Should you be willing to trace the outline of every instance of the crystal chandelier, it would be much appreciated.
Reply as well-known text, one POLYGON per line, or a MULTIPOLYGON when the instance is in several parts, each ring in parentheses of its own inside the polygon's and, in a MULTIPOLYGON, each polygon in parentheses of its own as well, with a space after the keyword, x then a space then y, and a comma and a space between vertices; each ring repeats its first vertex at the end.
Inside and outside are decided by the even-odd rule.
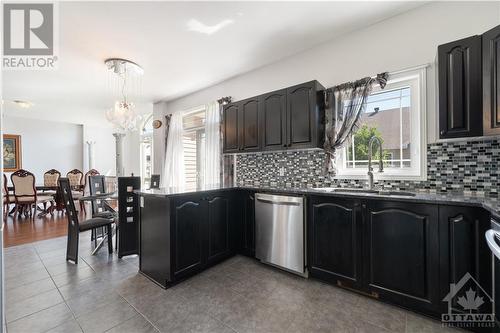
POLYGON ((114 107, 106 111, 106 119, 110 122, 119 130, 124 131, 132 131, 137 129, 141 117, 135 113, 135 105, 127 100, 127 92, 129 92, 127 84, 132 78, 137 78, 143 74, 143 69, 137 64, 129 60, 117 58, 112 58, 105 61, 106 66, 111 74, 113 80, 117 80, 116 85, 119 91, 119 97, 121 100, 114 102, 114 107))

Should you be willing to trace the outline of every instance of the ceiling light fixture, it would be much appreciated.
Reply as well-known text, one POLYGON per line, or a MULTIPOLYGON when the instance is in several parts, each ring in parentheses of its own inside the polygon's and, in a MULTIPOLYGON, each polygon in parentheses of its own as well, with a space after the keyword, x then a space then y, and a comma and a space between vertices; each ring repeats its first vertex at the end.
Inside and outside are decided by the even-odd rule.
POLYGON ((203 23, 195 19, 190 19, 187 23, 188 30, 197 32, 209 35, 215 33, 230 24, 234 23, 234 20, 230 19, 226 19, 214 25, 210 26, 203 23))
MULTIPOLYGON (((135 78, 142 76, 144 72, 141 66, 129 60, 118 58, 111 58, 104 61, 110 74, 111 72, 111 80, 115 81, 115 85, 118 89, 119 93, 119 100, 115 101, 114 107, 106 111, 106 119, 110 122, 120 131, 132 131, 137 129, 137 123, 142 118, 135 113, 135 104, 127 100, 127 96, 130 91, 130 87, 127 86, 127 83, 135 78)), ((138 82, 136 82, 136 86, 138 86, 138 82)))

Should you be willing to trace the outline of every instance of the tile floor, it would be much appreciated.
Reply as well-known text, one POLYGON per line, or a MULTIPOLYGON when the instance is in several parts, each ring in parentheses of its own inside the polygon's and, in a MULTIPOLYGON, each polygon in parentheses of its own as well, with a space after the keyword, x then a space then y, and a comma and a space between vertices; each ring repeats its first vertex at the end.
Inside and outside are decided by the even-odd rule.
POLYGON ((5 261, 6 317, 8 333, 55 332, 115 332, 124 333, 159 332, 370 332, 452 332, 441 327, 440 323, 335 287, 313 280, 303 279, 261 264, 254 260, 240 256, 234 257, 168 290, 163 290, 138 273, 138 258, 134 256, 118 259, 116 255, 108 256, 106 249, 102 249, 97 256, 90 256, 89 235, 82 234, 80 240, 80 263, 76 266, 65 262, 66 237, 62 237, 5 249, 5 261))

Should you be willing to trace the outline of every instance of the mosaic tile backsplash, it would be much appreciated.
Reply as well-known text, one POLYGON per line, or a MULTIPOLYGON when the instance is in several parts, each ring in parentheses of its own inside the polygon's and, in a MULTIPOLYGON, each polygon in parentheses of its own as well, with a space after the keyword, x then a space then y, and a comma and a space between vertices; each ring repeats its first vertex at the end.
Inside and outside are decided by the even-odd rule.
MULTIPOLYGON (((409 181, 387 180, 378 181, 377 185, 387 189, 413 191, 425 190, 438 193, 452 192, 471 193, 494 197, 498 197, 500 182, 500 138, 494 138, 475 141, 444 142, 429 144, 427 148, 427 181, 409 181)), ((268 186, 289 187, 366 187, 367 180, 335 179, 325 173, 325 152, 318 150, 304 150, 300 151, 259 153, 238 155, 236 159, 236 183, 240 186, 251 186, 264 187, 268 186)))

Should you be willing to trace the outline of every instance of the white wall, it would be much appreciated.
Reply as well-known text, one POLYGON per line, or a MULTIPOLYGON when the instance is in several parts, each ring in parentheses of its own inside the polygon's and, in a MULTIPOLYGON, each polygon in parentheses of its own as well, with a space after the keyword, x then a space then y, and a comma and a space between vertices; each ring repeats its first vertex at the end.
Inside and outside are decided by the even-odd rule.
MULTIPOLYGON (((386 71, 395 71, 427 63, 434 63, 438 45, 472 35, 482 33, 500 23, 500 2, 434 2, 423 6, 336 39, 324 44, 278 62, 247 73, 187 96, 168 102, 167 107, 170 113, 185 110, 225 96, 232 96, 234 101, 310 80, 315 79, 327 87, 386 71)), ((427 71, 428 85, 427 107, 428 121, 428 142, 435 142, 437 135, 435 97, 435 67, 433 64, 427 71)))
POLYGON ((94 142, 94 153, 93 160, 94 168, 104 175, 112 176, 116 176, 115 149, 115 139, 112 134, 113 130, 112 128, 100 127, 96 127, 84 125, 83 128, 83 160, 84 170, 89 170, 88 147, 86 142, 90 141, 94 142))
POLYGON ((82 170, 83 166, 83 148, 82 144, 83 132, 82 125, 31 119, 8 116, 4 116, 2 123, 4 134, 12 134, 21 135, 22 159, 22 168, 27 170, 35 174, 37 184, 43 184, 43 174, 48 170, 53 168, 59 170, 63 176, 69 171, 75 168, 82 170))

